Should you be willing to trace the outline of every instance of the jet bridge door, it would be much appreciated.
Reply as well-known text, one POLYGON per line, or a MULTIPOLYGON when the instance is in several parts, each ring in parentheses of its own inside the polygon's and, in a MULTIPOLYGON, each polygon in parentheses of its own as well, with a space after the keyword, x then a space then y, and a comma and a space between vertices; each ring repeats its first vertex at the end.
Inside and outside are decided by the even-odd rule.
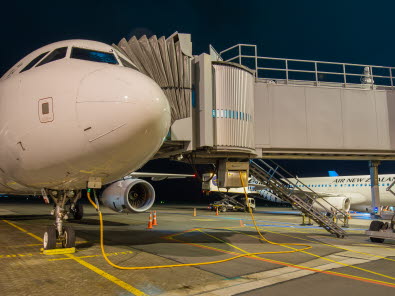
POLYGON ((214 141, 214 145, 219 150, 241 150, 250 153, 255 151, 255 146, 254 135, 255 131, 254 126, 254 76, 250 69, 233 63, 225 62, 213 62, 214 97, 213 108, 213 114, 215 130, 214 141))

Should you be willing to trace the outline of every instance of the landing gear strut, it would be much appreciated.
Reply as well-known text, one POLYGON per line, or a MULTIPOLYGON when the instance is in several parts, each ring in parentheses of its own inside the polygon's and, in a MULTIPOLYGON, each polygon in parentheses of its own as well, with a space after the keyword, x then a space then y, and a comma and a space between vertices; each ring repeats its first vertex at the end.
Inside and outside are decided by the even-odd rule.
POLYGON ((60 242, 64 248, 71 248, 75 246, 75 233, 72 227, 68 225, 63 225, 64 220, 68 219, 71 210, 74 214, 74 218, 78 212, 77 217, 82 218, 82 205, 80 205, 80 212, 79 210, 78 201, 81 197, 81 191, 76 192, 74 191, 61 191, 49 190, 49 194, 53 200, 55 205, 54 209, 52 213, 55 217, 55 221, 54 225, 49 226, 44 234, 43 242, 43 246, 45 250, 52 249, 56 248, 56 243, 60 242), (70 200, 70 207, 69 211, 66 207, 66 203, 70 200))

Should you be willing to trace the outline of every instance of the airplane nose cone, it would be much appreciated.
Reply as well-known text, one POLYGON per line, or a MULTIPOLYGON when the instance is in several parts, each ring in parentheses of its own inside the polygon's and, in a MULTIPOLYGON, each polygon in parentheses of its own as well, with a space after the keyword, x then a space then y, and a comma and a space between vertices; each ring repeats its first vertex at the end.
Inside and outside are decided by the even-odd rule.
POLYGON ((77 114, 81 129, 93 151, 109 159, 114 166, 121 166, 117 161, 122 163, 129 162, 129 170, 133 169, 133 160, 137 158, 145 162, 159 149, 170 128, 170 108, 166 97, 161 89, 153 80, 137 71, 122 67, 110 67, 89 74, 81 81, 76 101, 77 109, 77 114))

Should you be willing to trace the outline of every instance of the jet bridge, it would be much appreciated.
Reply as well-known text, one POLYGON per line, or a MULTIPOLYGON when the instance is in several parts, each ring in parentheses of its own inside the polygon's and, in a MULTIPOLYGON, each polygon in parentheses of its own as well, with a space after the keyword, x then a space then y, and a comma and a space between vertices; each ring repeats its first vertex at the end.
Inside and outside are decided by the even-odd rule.
POLYGON ((192 55, 191 35, 175 33, 168 38, 160 37, 122 39, 116 47, 127 55, 141 71, 152 78, 162 87, 170 102, 173 122, 169 135, 156 157, 192 157, 201 162, 211 162, 219 158, 273 158, 356 159, 381 160, 395 159, 395 112, 394 67, 274 58, 258 56, 256 45, 239 44, 218 53, 211 46, 209 54, 192 55))
MULTIPOLYGON (((163 145, 154 158, 172 158, 197 163, 219 163, 220 159, 237 161, 255 158, 286 159, 348 159, 377 161, 384 160, 395 160, 395 112, 394 67, 276 58, 259 56, 257 45, 239 44, 219 52, 210 46, 210 54, 193 55, 190 34, 175 33, 167 38, 159 37, 122 39, 115 47, 129 57, 140 71, 153 79, 161 86, 169 101, 172 115, 172 125, 163 145)), ((380 203, 375 199, 374 205, 380 203)))

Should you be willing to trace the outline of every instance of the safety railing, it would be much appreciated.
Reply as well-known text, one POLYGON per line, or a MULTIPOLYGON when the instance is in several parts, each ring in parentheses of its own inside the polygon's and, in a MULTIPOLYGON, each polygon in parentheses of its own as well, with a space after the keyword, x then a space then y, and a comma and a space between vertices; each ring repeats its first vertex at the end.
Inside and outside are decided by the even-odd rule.
POLYGON ((257 55, 257 46, 248 44, 237 44, 218 53, 224 61, 233 62, 247 67, 255 71, 256 80, 277 84, 296 84, 322 86, 345 87, 372 88, 382 87, 394 89, 394 67, 377 66, 371 65, 330 62, 309 60, 262 57, 257 55))

